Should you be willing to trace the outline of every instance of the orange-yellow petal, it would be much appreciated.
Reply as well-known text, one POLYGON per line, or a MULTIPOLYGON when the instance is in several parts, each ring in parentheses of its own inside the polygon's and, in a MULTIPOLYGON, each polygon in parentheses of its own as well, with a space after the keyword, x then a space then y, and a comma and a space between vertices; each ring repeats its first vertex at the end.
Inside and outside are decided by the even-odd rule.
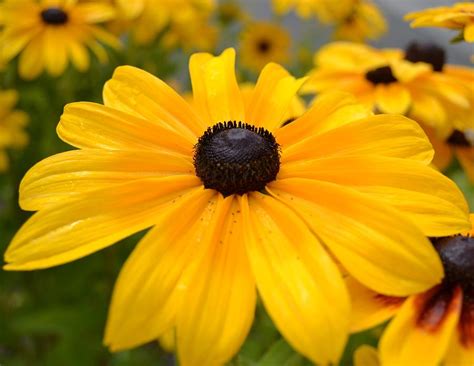
POLYGON ((381 203, 395 208, 419 227, 426 236, 446 236, 455 234, 465 230, 469 227, 468 216, 468 207, 463 195, 454 182, 429 166, 415 160, 384 157, 368 156, 349 156, 322 158, 311 160, 303 160, 282 164, 278 177, 282 179, 287 178, 307 178, 331 182, 351 187, 376 199, 381 203))
POLYGON ((270 193, 296 210, 311 228, 322 240, 351 275, 364 285, 382 294, 394 296, 403 296, 424 290, 440 282, 443 272, 440 260, 433 247, 419 229, 396 210, 365 194, 360 193, 353 189, 332 183, 299 178, 289 178, 274 181, 267 186, 270 193))
POLYGON ((383 365, 389 366, 410 365, 436 366, 443 360, 457 325, 461 311, 462 295, 460 288, 455 289, 450 293, 445 292, 437 287, 426 293, 410 297, 403 305, 398 313, 386 329, 380 341, 380 357, 383 365))
POLYGON ((230 196, 224 199, 219 195, 215 216, 205 232, 201 244, 205 253, 188 268, 180 281, 179 287, 184 289, 176 320, 176 335, 178 356, 181 366, 205 365, 221 365, 229 361, 237 352, 244 341, 253 321, 256 301, 256 287, 243 242, 242 214, 236 196, 230 196))
POLYGON ((393 83, 386 85, 381 85, 377 86, 375 93, 376 101, 376 108, 385 113, 401 114, 405 114, 408 110, 410 106, 412 101, 410 92, 406 88, 406 87, 398 83, 393 83))
POLYGON ((116 151, 92 149, 86 150, 74 150, 54 155, 39 162, 26 173, 20 185, 20 206, 25 210, 39 210, 84 193, 99 189, 111 188, 115 186, 129 181, 151 177, 162 177, 176 175, 186 175, 195 173, 191 160, 180 155, 167 152, 153 151, 116 151))
MULTIPOLYGON (((336 157, 360 155, 382 156, 418 160, 426 164, 430 163, 433 157, 433 149, 424 132, 416 122, 399 115, 376 115, 350 122, 321 134, 304 136, 300 136, 300 142, 287 146, 280 141, 277 136, 277 140, 282 146, 282 164, 292 161, 313 159, 330 156, 336 157)), ((299 118, 289 125, 298 124, 299 118)), ((284 134, 285 127, 280 130, 284 134)))
POLYGON ((191 56, 189 66, 192 85, 194 102, 202 118, 209 127, 219 122, 234 121, 245 121, 245 115, 243 99, 235 75, 235 49, 229 48, 224 51, 220 56, 214 57, 205 53, 198 53, 191 56))
POLYGON ((5 254, 6 270, 30 270, 49 267, 65 263, 85 256, 110 245, 128 236, 155 224, 164 213, 179 201, 180 196, 200 188, 201 181, 193 175, 161 178, 152 178, 137 180, 117 186, 112 189, 97 190, 80 196, 73 200, 58 203, 35 214, 18 230, 5 254))
POLYGON ((282 125, 292 102, 298 90, 305 81, 306 78, 296 79, 289 74, 282 66, 272 63, 268 63, 264 68, 261 73, 251 96, 246 114, 245 121, 256 126, 263 127, 268 130, 271 131, 282 125))
POLYGON ((348 295, 338 268, 319 242, 300 218, 289 208, 272 197, 254 192, 247 196, 242 196, 242 210, 244 217, 245 242, 256 280, 258 289, 267 310, 279 330, 289 343, 299 352, 318 364, 338 363, 347 337, 349 314, 349 302, 348 295))
POLYGON ((359 332, 371 328, 384 322, 392 317, 398 310, 405 300, 403 297, 393 297, 382 295, 364 286, 351 277, 346 277, 345 281, 350 294, 352 308, 351 309, 351 321, 350 328, 351 332, 359 332))
POLYGON ((185 137, 153 120, 147 120, 103 105, 86 102, 78 102, 67 104, 57 129, 58 136, 64 141, 73 146, 85 149, 92 148, 97 149, 134 151, 139 150, 168 150, 188 156, 192 156, 194 141, 185 137))
POLYGON ((459 147, 455 149, 455 151, 456 155, 462 167, 466 173, 470 181, 474 184, 474 147, 462 148, 464 147, 459 147))
POLYGON ((188 196, 177 204, 169 214, 162 216, 155 226, 139 243, 125 263, 116 282, 111 302, 105 334, 104 343, 114 351, 130 348, 157 339, 174 325, 177 309, 180 304, 184 289, 178 287, 179 281, 184 271, 197 258, 204 254, 203 245, 190 245, 190 243, 198 243, 203 236, 216 208, 217 196, 213 190, 199 190, 188 196), (187 215, 182 215, 184 209, 187 215))
POLYGON ((121 66, 115 70, 112 78, 105 84, 103 92, 103 97, 105 105, 144 119, 151 121, 173 130, 191 140, 195 143, 196 138, 201 135, 205 128, 203 121, 197 116, 192 108, 180 95, 164 82, 158 78, 147 72, 132 66, 121 66))

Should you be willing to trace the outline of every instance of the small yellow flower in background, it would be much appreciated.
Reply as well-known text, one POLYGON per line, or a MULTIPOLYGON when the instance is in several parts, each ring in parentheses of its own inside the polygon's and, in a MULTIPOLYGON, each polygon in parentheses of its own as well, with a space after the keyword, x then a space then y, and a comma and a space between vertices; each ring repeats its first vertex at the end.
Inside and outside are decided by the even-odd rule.
POLYGON ((373 40, 378 38, 387 31, 387 23, 383 15, 376 5, 369 1, 353 0, 353 4, 352 8, 347 15, 337 22, 336 21, 333 37, 339 40, 344 40, 356 42, 363 42, 367 40, 373 40))
POLYGON ((426 9, 410 13, 405 16, 405 20, 412 20, 411 26, 412 28, 423 27, 438 27, 458 30, 461 32, 459 38, 463 39, 467 42, 474 42, 474 3, 470 2, 461 2, 450 6, 444 6, 426 9))
POLYGON ((287 63, 290 57, 291 37, 287 30, 276 24, 263 21, 248 23, 241 34, 240 44, 239 42, 242 66, 243 66, 258 73, 267 63, 272 62, 283 64, 287 63))
POLYGON ((298 16, 304 19, 316 18, 326 24, 333 23, 342 19, 350 12, 354 0, 344 0, 340 1, 326 0, 272 0, 273 11, 278 15, 283 15, 294 10, 298 16))
POLYGON ((56 131, 63 140, 78 148, 43 160, 28 172, 20 185, 20 204, 23 209, 37 211, 18 231, 5 254, 6 270, 32 270, 66 263, 93 253, 137 232, 151 228, 127 260, 115 285, 104 342, 114 351, 131 348, 153 340, 164 340, 171 330, 176 330, 175 345, 181 366, 223 364, 235 355, 243 342, 253 321, 257 289, 268 313, 283 336, 298 351, 317 364, 337 363, 347 338, 350 304, 339 266, 372 290, 391 296, 405 296, 425 290, 442 281, 442 265, 426 235, 446 236, 469 228, 467 204, 454 183, 429 166, 434 151, 418 124, 400 115, 374 115, 345 93, 322 94, 302 116, 282 127, 295 96, 305 79, 295 79, 280 65, 269 63, 261 72, 250 98, 245 102, 235 76, 235 50, 227 49, 218 57, 205 53, 193 54, 189 65, 195 106, 190 105, 163 81, 135 67, 119 67, 103 89, 104 105, 85 102, 67 104, 56 131))
POLYGON ((129 22, 128 28, 136 42, 143 45, 150 43, 156 39, 159 34, 169 27, 166 33, 171 32, 174 39, 167 41, 167 45, 171 47, 177 44, 190 48, 201 48, 204 43, 206 49, 211 49, 215 43, 215 37, 210 30, 212 27, 208 24, 209 18, 212 13, 216 8, 216 0, 137 0, 133 1, 123 0, 114 0, 119 10, 119 20, 125 21, 129 22))
POLYGON ((23 148, 28 142, 28 137, 23 130, 29 119, 27 114, 14 108, 18 101, 18 93, 13 90, 0 90, 0 172, 5 172, 8 168, 8 157, 6 153, 6 148, 23 148))
MULTIPOLYGON (((423 293, 406 298, 398 297, 388 297, 367 289, 359 283, 349 278, 347 282, 350 289, 353 309, 352 330, 356 332, 370 328, 393 317, 381 338, 379 344, 379 353, 380 363, 372 364, 386 366, 411 365, 436 366, 440 364, 456 366, 472 366, 474 359, 474 228, 470 231, 447 237, 432 238, 432 242, 440 257, 445 271, 445 276, 442 283, 423 293)), ((373 350, 365 350, 355 358, 378 359, 373 350)), ((474 214, 471 214, 471 222, 474 226, 474 214)), ((356 362, 356 366, 366 366, 366 364, 356 362)))
POLYGON ((36 77, 45 69, 51 76, 60 76, 66 69, 69 59, 78 70, 83 71, 87 70, 90 62, 87 47, 91 49, 102 63, 107 61, 107 54, 100 42, 116 48, 121 46, 116 38, 95 24, 112 19, 116 13, 111 6, 95 2, 78 3, 74 0, 46 0, 42 1, 30 0, 7 0, 0 5, 0 10, 3 14, 0 24, 3 28, 0 32, 0 60, 7 62, 19 54, 19 75, 25 79, 32 79, 36 77))
POLYGON ((376 112, 405 114, 420 123, 430 137, 436 151, 434 163, 440 168, 445 168, 451 160, 453 147, 461 163, 468 174, 472 177, 474 166, 474 152, 472 138, 468 138, 468 131, 474 128, 474 71, 470 68, 445 64, 445 51, 435 45, 414 43, 410 44, 405 51, 398 49, 377 49, 364 45, 340 42, 336 42, 323 47, 315 56, 316 68, 310 73, 308 81, 303 88, 303 92, 316 93, 337 89, 352 93, 360 101, 376 112))

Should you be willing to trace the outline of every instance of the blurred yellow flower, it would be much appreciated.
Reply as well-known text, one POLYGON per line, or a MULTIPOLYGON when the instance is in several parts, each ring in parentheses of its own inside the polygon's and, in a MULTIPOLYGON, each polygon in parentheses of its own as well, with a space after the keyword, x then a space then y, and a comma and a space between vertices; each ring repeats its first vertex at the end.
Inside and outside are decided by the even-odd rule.
POLYGON ((463 39, 467 42, 474 42, 474 3, 470 2, 460 2, 450 6, 444 6, 425 9, 407 14, 405 17, 406 20, 412 20, 411 27, 439 27, 457 30, 461 31, 459 38, 463 39))
MULTIPOLYGON (((452 236, 431 239, 442 261, 445 274, 442 283, 422 293, 408 297, 388 297, 368 289, 351 278, 345 279, 351 294, 353 312, 351 324, 352 331, 357 332, 368 329, 393 318, 384 332, 379 343, 379 354, 372 348, 365 347, 357 351, 355 357, 355 366, 381 365, 386 366, 411 365, 436 366, 441 364, 449 366, 472 366, 474 359, 474 282, 473 276, 474 262, 474 228, 469 231, 452 236)), ((474 214, 470 214, 471 224, 474 225, 474 214)))
POLYGON ((308 93, 317 93, 337 89, 352 93, 360 101, 373 110, 385 113, 398 113, 405 114, 419 122, 429 135, 435 147, 436 153, 434 163, 443 169, 451 159, 448 155, 452 148, 446 149, 446 143, 454 147, 460 162, 472 179, 474 165, 473 139, 468 137, 468 131, 474 129, 474 73, 473 69, 445 64, 445 51, 435 45, 414 43, 410 44, 405 51, 397 49, 376 49, 364 45, 340 42, 336 42, 323 47, 315 56, 316 68, 310 73, 308 82, 301 89, 308 93))
POLYGON ((272 62, 283 64, 288 63, 290 55, 291 37, 287 30, 276 24, 263 21, 248 23, 242 32, 239 47, 240 45, 241 62, 243 66, 256 72, 260 71, 267 63, 272 62))
POLYGON ((317 18, 324 23, 333 23, 342 19, 350 12, 353 0, 342 0, 338 1, 330 0, 272 0, 273 11, 278 15, 283 15, 293 10, 295 11, 298 16, 304 19, 313 18, 317 18))
POLYGON ((27 114, 18 110, 14 110, 14 106, 17 104, 18 98, 18 93, 13 90, 0 90, 0 173, 8 169, 8 157, 6 151, 7 148, 20 148, 25 146, 28 141, 28 137, 23 130, 29 119, 27 114))
POLYGON ((403 296, 425 290, 442 280, 442 264, 425 235, 449 235, 469 228, 466 202, 453 182, 429 166, 434 151, 417 123, 399 115, 374 115, 345 93, 330 93, 320 96, 302 116, 282 127, 293 99, 306 78, 296 79, 274 62, 262 69, 250 98, 245 102, 235 76, 235 50, 227 49, 218 57, 205 53, 193 54, 189 64, 194 102, 192 106, 161 80, 133 66, 120 66, 103 89, 104 104, 81 102, 66 105, 57 130, 63 140, 79 149, 51 156, 30 169, 20 185, 20 206, 37 212, 18 230, 5 255, 7 270, 30 270, 62 264, 91 254, 137 232, 151 228, 125 263, 114 290, 104 342, 115 352, 167 336, 172 329, 176 330, 175 344, 180 365, 217 365, 226 363, 239 350, 253 322, 257 289, 267 310, 280 332, 295 349, 317 364, 338 363, 347 337, 350 303, 336 259, 345 270, 368 287, 383 294, 403 296))
POLYGON ((210 16, 217 6, 215 0, 136 0, 132 1, 124 0, 114 0, 119 10, 119 21, 128 22, 127 26, 131 33, 135 41, 139 44, 148 44, 155 40, 160 33, 166 30, 166 34, 171 33, 170 40, 166 41, 168 46, 173 46, 177 45, 190 48, 200 48, 209 49, 215 42, 215 36, 211 27, 208 23, 210 16))
POLYGON ((353 0, 353 4, 348 14, 340 20, 336 22, 333 36, 337 39, 358 42, 363 42, 367 40, 373 40, 378 38, 387 31, 387 24, 383 15, 376 5, 371 2, 372 1, 353 0))
POLYGON ((0 61, 7 62, 19 54, 19 73, 22 78, 29 79, 36 78, 45 68, 51 76, 60 76, 66 68, 70 59, 78 70, 83 71, 87 70, 90 62, 86 47, 90 48, 102 63, 107 61, 107 54, 99 41, 116 48, 120 47, 119 41, 113 36, 95 24, 112 19, 115 15, 114 9, 108 5, 97 2, 78 3, 74 0, 21 0, 7 0, 0 5, 0 12, 3 16, 0 20, 0 24, 3 28, 0 32, 0 61))

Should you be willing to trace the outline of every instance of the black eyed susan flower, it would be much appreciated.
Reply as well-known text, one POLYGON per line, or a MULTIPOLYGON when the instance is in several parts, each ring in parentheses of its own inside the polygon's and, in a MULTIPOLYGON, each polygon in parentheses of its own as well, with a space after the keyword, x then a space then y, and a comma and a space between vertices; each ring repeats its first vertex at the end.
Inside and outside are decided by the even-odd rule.
POLYGON ((7 170, 9 163, 6 151, 9 148, 20 148, 26 145, 28 141, 28 137, 23 130, 29 119, 27 114, 24 111, 16 110, 14 108, 18 100, 18 93, 14 90, 0 90, 0 172, 7 170))
POLYGON ((444 6, 425 9, 407 14, 404 19, 412 21, 411 26, 412 28, 423 27, 438 27, 452 29, 460 31, 459 39, 463 39, 467 42, 474 42, 474 3, 470 2, 460 2, 450 6, 444 6))
POLYGON ((83 102, 66 105, 57 130, 60 138, 79 149, 57 154, 39 163, 26 174, 20 186, 20 205, 27 210, 37 211, 16 234, 5 255, 6 270, 32 270, 62 264, 98 251, 136 232, 151 228, 125 263, 115 287, 104 342, 114 351, 134 347, 176 332, 175 343, 181 365, 225 364, 238 350, 252 325, 257 289, 270 316, 290 345, 316 363, 338 362, 346 339, 350 309, 348 295, 338 265, 371 289, 390 296, 406 296, 435 286, 442 278, 441 262, 424 234, 435 236, 450 235, 470 227, 464 198, 452 182, 429 166, 434 151, 418 124, 400 115, 374 115, 345 94, 333 93, 322 96, 300 117, 281 128, 290 104, 305 79, 295 79, 279 65, 269 63, 260 74, 249 103, 245 104, 234 74, 235 52, 230 48, 217 57, 204 53, 194 54, 189 61, 195 107, 191 106, 164 82, 141 70, 129 66, 119 67, 104 88, 104 105, 83 102))
POLYGON ((405 51, 397 49, 386 49, 378 50, 365 45, 336 42, 323 48, 315 57, 316 68, 310 73, 310 78, 304 89, 308 92, 321 92, 332 89, 344 90, 351 93, 360 101, 373 110, 385 113, 402 113, 416 120, 426 131, 436 150, 434 163, 440 168, 445 168, 451 160, 453 148, 467 173, 472 175, 474 168, 474 155, 468 131, 474 129, 474 71, 470 68, 445 64, 446 56, 443 49, 433 44, 410 43, 405 51))
POLYGON ((32 79, 36 77, 45 69, 51 76, 60 76, 66 69, 69 59, 78 70, 83 71, 87 70, 90 62, 87 48, 91 49, 102 63, 107 61, 107 54, 100 42, 116 48, 120 46, 118 40, 97 25, 114 17, 114 10, 111 6, 96 2, 79 3, 75 0, 47 0, 43 1, 31 0, 18 1, 14 0, 7 0, 0 5, 0 12, 4 14, 0 19, 0 24, 3 28, 0 32, 0 61, 7 62, 19 54, 19 71, 21 78, 32 79))
MULTIPOLYGON (((379 345, 380 364, 389 366, 404 365, 418 365, 435 366, 441 363, 445 365, 466 366, 472 365, 474 356, 474 228, 470 232, 446 237, 433 238, 432 241, 442 261, 445 273, 442 283, 423 293, 405 298, 384 296, 367 289, 355 281, 348 279, 349 288, 353 299, 353 313, 352 330, 357 331, 369 328, 394 316, 381 338, 379 345)), ((364 350, 365 357, 373 357, 373 351, 364 350)), ((471 214, 471 221, 474 225, 474 214, 471 214)))
POLYGON ((367 40, 373 40, 378 38, 387 31, 387 24, 383 15, 376 5, 369 1, 353 0, 352 2, 352 6, 346 15, 336 22, 333 36, 336 39, 357 42, 363 42, 367 40))
POLYGON ((291 38, 290 34, 282 27, 273 23, 260 21, 249 23, 242 32, 240 43, 240 51, 242 59, 242 65, 251 70, 258 72, 269 62, 284 63, 288 62, 290 54, 291 38))

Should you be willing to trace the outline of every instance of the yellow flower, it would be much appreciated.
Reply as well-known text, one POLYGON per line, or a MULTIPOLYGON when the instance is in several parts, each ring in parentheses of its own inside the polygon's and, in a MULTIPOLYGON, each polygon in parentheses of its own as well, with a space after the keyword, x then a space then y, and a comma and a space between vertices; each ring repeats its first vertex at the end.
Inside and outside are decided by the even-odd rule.
MULTIPOLYGON (((139 44, 148 44, 155 40, 158 35, 168 27, 171 29, 166 32, 172 32, 178 38, 178 42, 172 43, 183 43, 191 48, 198 48, 210 34, 208 30, 210 26, 208 22, 210 14, 214 11, 216 7, 215 0, 137 0, 133 1, 125 0, 115 0, 119 9, 119 17, 125 21, 132 21, 129 25, 130 30, 135 41, 139 44), (189 46, 189 38, 200 41, 189 46), (179 36, 184 35, 182 40, 179 36)), ((214 40, 210 39, 207 44, 214 40)))
POLYGON ((376 5, 369 1, 353 0, 353 6, 349 13, 341 20, 336 23, 335 27, 334 36, 337 39, 358 42, 362 42, 368 39, 371 40, 379 38, 387 29, 387 24, 385 18, 376 5))
POLYGON ((129 348, 166 336, 174 328, 176 332, 176 347, 181 366, 224 364, 238 351, 252 324, 257 289, 267 310, 282 335, 297 350, 317 364, 338 363, 347 334, 350 305, 338 264, 369 288, 390 295, 404 296, 430 288, 442 279, 441 263, 425 235, 447 235, 469 228, 466 202, 454 183, 429 166, 434 151, 418 124, 400 115, 374 115, 345 94, 331 93, 322 96, 300 117, 283 127, 285 115, 304 79, 295 79, 278 64, 267 64, 257 80, 250 103, 245 104, 235 76, 235 50, 227 49, 218 58, 206 53, 193 54, 189 64, 195 108, 161 80, 135 67, 120 66, 104 87, 104 105, 84 102, 67 104, 57 130, 61 139, 78 148, 43 160, 28 172, 20 185, 20 206, 37 212, 18 231, 5 254, 6 270, 32 270, 62 264, 98 251, 134 233, 151 228, 124 265, 114 290, 104 342, 114 351, 129 348))
MULTIPOLYGON (((358 347, 354 353, 354 366, 380 366, 380 362, 377 350, 373 347, 367 345, 363 345, 358 347)), ((409 364, 404 366, 410 366, 409 364)))
POLYGON ((242 58, 242 65, 251 70, 258 72, 269 62, 275 62, 285 64, 289 59, 290 54, 291 36, 285 29, 273 23, 260 21, 262 22, 257 22, 249 23, 243 31, 241 35, 240 46, 240 51, 242 58))
POLYGON ((0 173, 8 169, 8 157, 5 150, 8 148, 20 148, 26 145, 28 141, 28 137, 23 130, 29 119, 27 114, 21 111, 13 109, 18 100, 18 93, 13 90, 0 90, 0 173))
MULTIPOLYGON (((369 328, 394 317, 380 339, 380 364, 385 366, 412 365, 436 366, 443 362, 444 365, 469 366, 473 364, 474 356, 474 228, 469 232, 447 237, 433 238, 432 242, 440 257, 445 271, 445 276, 442 283, 421 294, 413 295, 407 298, 399 297, 388 297, 368 289, 353 279, 346 279, 351 293, 353 310, 352 331, 358 331, 369 328)), ((365 357, 373 352, 364 350, 365 357)), ((474 224, 474 214, 471 214, 471 223, 474 224)))
POLYGON ((431 44, 411 43, 405 51, 397 49, 386 49, 378 50, 365 45, 337 42, 324 46, 315 56, 316 68, 311 72, 309 80, 304 87, 305 92, 314 93, 337 89, 352 93, 360 101, 376 112, 405 114, 419 122, 429 135, 437 152, 434 163, 441 168, 446 167, 448 159, 439 141, 455 146, 460 161, 471 176, 474 168, 473 145, 472 139, 465 137, 461 139, 455 138, 466 134, 468 130, 474 128, 474 73, 472 69, 449 65, 445 65, 445 55, 443 49, 431 44))
POLYGON ((92 2, 76 4, 76 0, 45 0, 40 2, 35 0, 6 0, 0 7, 0 12, 4 12, 4 17, 0 21, 0 26, 4 27, 0 34, 0 58, 7 62, 19 54, 19 74, 26 79, 36 78, 45 68, 51 76, 58 76, 62 74, 67 66, 69 58, 75 67, 82 72, 89 68, 89 57, 85 46, 92 50, 101 62, 106 62, 107 54, 99 41, 116 48, 120 46, 117 39, 95 24, 114 18, 114 9, 108 5, 92 2))
POLYGON ((450 6, 445 6, 430 8, 415 12, 410 13, 405 16, 405 20, 412 20, 411 26, 412 28, 421 27, 438 27, 452 29, 461 31, 462 38, 467 42, 474 42, 474 3, 470 2, 461 2, 450 6))

